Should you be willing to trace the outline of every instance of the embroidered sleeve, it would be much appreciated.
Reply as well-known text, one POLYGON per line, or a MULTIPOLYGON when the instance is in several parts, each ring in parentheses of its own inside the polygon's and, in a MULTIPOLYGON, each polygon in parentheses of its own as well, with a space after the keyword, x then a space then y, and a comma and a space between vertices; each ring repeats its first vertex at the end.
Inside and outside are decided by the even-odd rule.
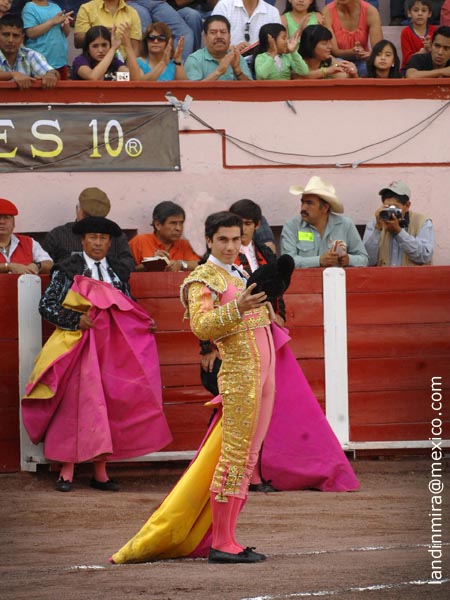
POLYGON ((39 311, 42 317, 51 323, 62 329, 73 331, 79 329, 79 323, 82 313, 64 308, 62 304, 72 284, 71 280, 58 270, 53 273, 52 279, 44 294, 41 299, 39 306, 39 311))
POLYGON ((235 327, 236 323, 241 322, 241 317, 237 305, 237 299, 220 306, 217 299, 214 303, 211 290, 206 286, 199 282, 193 282, 189 287, 188 293, 189 311, 192 331, 199 339, 203 340, 210 339, 214 340, 225 335, 235 327))

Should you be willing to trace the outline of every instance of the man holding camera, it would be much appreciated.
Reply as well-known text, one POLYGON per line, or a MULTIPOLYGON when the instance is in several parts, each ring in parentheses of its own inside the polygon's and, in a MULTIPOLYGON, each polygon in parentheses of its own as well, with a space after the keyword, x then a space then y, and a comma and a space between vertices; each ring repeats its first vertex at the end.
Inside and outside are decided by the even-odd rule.
POLYGON ((369 257, 369 266, 414 266, 431 264, 434 247, 434 234, 432 222, 428 217, 410 210, 411 203, 410 199, 411 193, 409 188, 403 181, 395 181, 379 192, 383 204, 375 211, 375 218, 366 226, 363 241, 369 257))

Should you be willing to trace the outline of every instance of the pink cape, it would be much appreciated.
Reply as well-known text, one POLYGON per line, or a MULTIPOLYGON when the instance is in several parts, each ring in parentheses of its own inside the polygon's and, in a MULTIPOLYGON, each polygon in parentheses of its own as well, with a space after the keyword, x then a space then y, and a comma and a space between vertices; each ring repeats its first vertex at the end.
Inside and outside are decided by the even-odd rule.
POLYGON ((354 490, 359 488, 359 483, 349 462, 327 420, 288 344, 290 338, 284 330, 273 324, 272 331, 276 352, 276 391, 274 409, 268 432, 264 441, 261 454, 261 474, 265 480, 270 480, 274 488, 281 490, 314 489, 333 492, 354 490))
MULTIPOLYGON (((36 361, 47 353, 53 358, 57 344, 57 355, 47 367, 40 372, 37 364, 26 390, 26 396, 22 401, 23 423, 34 444, 44 440, 44 453, 47 459, 63 462, 81 462, 105 455, 110 459, 121 459, 135 457, 159 450, 168 444, 172 439, 162 406, 161 383, 158 355, 154 336, 148 332, 149 316, 137 303, 109 284, 80 276, 75 276, 73 285, 66 298, 64 306, 81 311, 86 310, 86 300, 92 305, 89 314, 95 324, 93 328, 83 331, 80 339, 64 347, 59 341, 62 331, 57 329, 45 345, 36 361), (77 298, 84 299, 84 308, 77 304, 77 298)), ((70 336, 71 332, 62 332, 66 337, 70 336)))

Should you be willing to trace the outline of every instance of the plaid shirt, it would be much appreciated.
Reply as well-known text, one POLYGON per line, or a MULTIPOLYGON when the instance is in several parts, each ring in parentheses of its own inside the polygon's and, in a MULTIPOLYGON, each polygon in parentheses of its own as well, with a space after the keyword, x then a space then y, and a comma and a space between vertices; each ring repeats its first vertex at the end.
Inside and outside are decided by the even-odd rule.
POLYGON ((11 67, 0 49, 0 71, 7 72, 18 72, 33 77, 42 77, 48 72, 54 70, 54 68, 48 64, 45 58, 38 52, 21 45, 18 51, 14 65, 11 67))

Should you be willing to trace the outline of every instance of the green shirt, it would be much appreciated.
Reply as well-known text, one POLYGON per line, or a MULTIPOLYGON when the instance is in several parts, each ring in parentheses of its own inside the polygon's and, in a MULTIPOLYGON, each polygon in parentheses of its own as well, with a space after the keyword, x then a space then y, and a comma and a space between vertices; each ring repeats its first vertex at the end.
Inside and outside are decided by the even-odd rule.
MULTIPOLYGON (((187 58, 184 65, 187 78, 190 80, 199 81, 203 80, 217 69, 219 61, 211 56, 209 52, 205 47, 191 54, 187 58)), ((229 66, 224 74, 217 79, 220 81, 228 81, 237 80, 235 75, 231 66, 229 66)), ((249 79, 253 79, 246 61, 243 57, 240 57, 240 68, 242 71, 249 79)))
POLYGON ((308 66, 298 52, 293 53, 278 55, 274 59, 269 53, 262 53, 257 55, 255 61, 255 66, 256 78, 259 80, 290 80, 292 71, 300 75, 304 75, 308 74, 309 70, 308 66))

